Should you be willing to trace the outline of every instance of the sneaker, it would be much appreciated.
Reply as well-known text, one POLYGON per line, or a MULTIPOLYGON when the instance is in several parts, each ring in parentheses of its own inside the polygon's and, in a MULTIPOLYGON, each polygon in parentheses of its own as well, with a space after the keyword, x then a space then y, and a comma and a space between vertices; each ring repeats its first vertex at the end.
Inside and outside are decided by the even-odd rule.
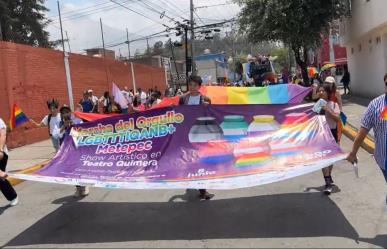
POLYGON ((89 195, 89 187, 85 186, 81 186, 83 187, 80 187, 80 194, 83 198, 84 197, 89 195))
POLYGON ((209 194, 207 191, 204 193, 199 195, 199 198, 202 200, 209 200, 213 198, 214 196, 213 194, 209 194))
POLYGON ((81 188, 77 186, 76 185, 76 189, 75 192, 73 196, 75 197, 73 198, 77 198, 81 197, 81 188))
POLYGON ((332 193, 333 188, 331 184, 329 184, 325 185, 324 191, 323 189, 324 194, 329 195, 332 193))
POLYGON ((9 205, 12 206, 16 206, 18 203, 18 198, 17 196, 14 200, 10 201, 9 205))

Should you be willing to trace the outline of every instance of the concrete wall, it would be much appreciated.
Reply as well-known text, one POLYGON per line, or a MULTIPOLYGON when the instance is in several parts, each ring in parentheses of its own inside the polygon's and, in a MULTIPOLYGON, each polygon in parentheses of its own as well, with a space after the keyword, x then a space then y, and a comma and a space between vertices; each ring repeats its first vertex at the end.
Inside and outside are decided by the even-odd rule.
POLYGON ((351 18, 349 18, 342 23, 341 29, 341 33, 344 43, 347 43, 356 40, 381 27, 385 26, 387 23, 386 0, 352 0, 352 7, 351 18))
MULTIPOLYGON (((57 98, 61 104, 68 104, 68 98, 62 52, 49 49, 38 48, 6 42, 0 42, 0 116, 4 121, 9 122, 11 106, 15 103, 20 106, 27 116, 38 122, 47 114, 46 101, 51 98, 57 98)), ((111 82, 115 82, 121 88, 128 86, 130 90, 133 86, 130 64, 113 60, 97 58, 74 54, 70 54, 69 58, 73 90, 74 102, 78 103, 84 90, 93 89, 96 96, 101 97, 104 91, 111 91, 111 82)), ((142 65, 134 64, 136 86, 147 90, 156 86, 163 92, 166 86, 164 69, 142 65)), ((9 147, 15 147, 43 140, 48 137, 46 128, 35 128, 27 124, 11 132, 8 138, 9 147)))
POLYGON ((383 79, 384 75, 387 71, 387 34, 383 34, 376 32, 374 32, 360 40, 355 41, 356 43, 347 44, 348 66, 351 76, 351 86, 353 93, 361 96, 374 97, 381 95, 384 91, 384 84, 383 79), (361 45, 361 51, 359 50, 361 45))
POLYGON ((387 13, 385 5, 387 1, 383 0, 352 0, 352 10, 351 17, 341 22, 340 29, 341 40, 347 49, 348 65, 351 76, 351 82, 352 92, 358 95, 368 97, 374 97, 378 96, 384 92, 383 76, 387 71, 387 13))

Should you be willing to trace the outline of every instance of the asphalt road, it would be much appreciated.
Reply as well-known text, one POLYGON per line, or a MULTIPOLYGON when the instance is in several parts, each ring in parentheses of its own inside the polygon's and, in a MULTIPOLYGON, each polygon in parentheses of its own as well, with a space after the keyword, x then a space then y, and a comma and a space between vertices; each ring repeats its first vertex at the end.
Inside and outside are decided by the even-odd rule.
MULTIPOLYGON (((24 182, 16 187, 21 203, 13 208, 2 207, 7 204, 4 198, 0 198, 0 247, 47 247, 51 248, 72 247, 175 247, 183 248, 197 247, 265 247, 364 248, 387 247, 387 229, 386 184, 373 159, 368 153, 360 151, 360 179, 356 178, 351 166, 344 162, 337 163, 333 173, 333 178, 338 187, 335 193, 328 197, 319 192, 324 184, 321 171, 277 183, 252 188, 229 191, 212 191, 216 195, 212 201, 196 201, 197 192, 184 190, 162 191, 144 191, 91 189, 91 195, 81 200, 77 200, 72 197, 74 187, 68 186, 30 182, 24 182)), ((347 152, 350 148, 351 142, 344 139, 342 146, 347 152)))

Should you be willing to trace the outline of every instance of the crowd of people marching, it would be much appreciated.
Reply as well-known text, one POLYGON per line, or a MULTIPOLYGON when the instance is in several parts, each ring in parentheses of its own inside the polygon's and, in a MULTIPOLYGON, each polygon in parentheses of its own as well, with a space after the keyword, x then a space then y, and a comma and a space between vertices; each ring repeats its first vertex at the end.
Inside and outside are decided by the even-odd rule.
MULTIPOLYGON (((140 88, 135 92, 125 87, 121 92, 126 100, 127 105, 122 106, 114 101, 114 97, 107 91, 99 98, 93 94, 93 90, 84 91, 82 99, 79 102, 76 111, 88 113, 130 113, 145 110, 161 102, 162 94, 156 87, 145 92, 140 88)), ((375 138, 375 158, 377 163, 380 167, 387 183, 387 163, 386 156, 387 152, 386 148, 387 140, 387 120, 379 117, 382 115, 387 115, 387 73, 384 78, 385 89, 385 93, 372 101, 369 105, 361 122, 361 127, 350 154, 348 156, 347 160, 352 163, 356 163, 357 159, 356 155, 362 142, 370 130, 374 128, 375 138)), ((311 96, 312 100, 320 104, 319 115, 325 115, 328 125, 333 136, 338 144, 340 141, 339 123, 343 108, 343 104, 334 77, 327 75, 314 75, 307 84, 313 88, 311 96)), ((54 148, 58 151, 66 135, 70 133, 71 125, 83 123, 83 120, 77 118, 68 106, 64 105, 60 107, 59 102, 54 99, 47 102, 49 114, 44 117, 40 123, 33 122, 37 127, 47 126, 50 137, 54 148)), ((180 96, 179 104, 184 105, 206 105, 211 104, 211 100, 199 92, 203 80, 198 76, 192 76, 189 81, 188 88, 188 92, 184 94, 180 89, 175 90, 168 86, 163 96, 169 97, 174 96, 180 96)), ((11 185, 7 180, 5 171, 8 158, 8 151, 6 145, 6 126, 2 119, 0 119, 0 189, 9 201, 12 206, 18 203, 17 194, 11 185)), ((329 195, 335 186, 332 176, 333 165, 322 170, 325 183, 324 193, 329 195)), ((89 189, 84 186, 76 186, 75 197, 85 196, 89 194, 89 189)), ((204 189, 199 190, 201 199, 209 199, 213 196, 204 189)), ((344 85, 348 89, 350 77, 347 69, 342 81, 344 85)), ((264 86, 266 78, 253 78, 255 82, 259 81, 258 86, 264 86)))
POLYGON ((77 111, 87 113, 101 113, 105 114, 118 113, 130 113, 136 111, 142 111, 147 109, 157 104, 161 101, 162 94, 156 87, 150 89, 146 92, 139 88, 138 88, 136 94, 133 89, 128 90, 125 86, 121 92, 125 99, 127 104, 123 105, 115 102, 114 98, 109 91, 105 91, 103 95, 99 98, 93 94, 93 90, 91 89, 83 92, 83 97, 78 103, 77 107, 77 111))

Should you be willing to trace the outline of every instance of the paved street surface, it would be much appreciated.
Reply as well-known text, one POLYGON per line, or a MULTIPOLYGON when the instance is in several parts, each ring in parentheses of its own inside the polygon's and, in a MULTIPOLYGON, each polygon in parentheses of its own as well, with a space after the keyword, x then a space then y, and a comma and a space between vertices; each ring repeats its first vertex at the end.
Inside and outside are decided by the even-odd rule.
MULTIPOLYGON (((30 182, 24 182, 16 187, 20 197, 20 205, 13 208, 0 208, 0 246, 11 247, 175 247, 326 247, 366 248, 387 246, 387 209, 385 205, 386 185, 372 157, 363 151, 360 152, 360 179, 356 178, 351 166, 344 162, 338 163, 332 176, 339 188, 336 193, 327 198, 320 191, 324 180, 319 172, 268 185, 232 191, 213 191, 216 195, 212 201, 199 202, 195 199, 196 193, 183 190, 169 191, 144 191, 91 189, 91 195, 81 200, 76 200, 71 196, 75 188, 68 186, 30 182)), ((351 145, 350 140, 344 139, 343 148, 348 151, 351 145)), ((7 205, 4 198, 0 198, 0 207, 7 205)))

